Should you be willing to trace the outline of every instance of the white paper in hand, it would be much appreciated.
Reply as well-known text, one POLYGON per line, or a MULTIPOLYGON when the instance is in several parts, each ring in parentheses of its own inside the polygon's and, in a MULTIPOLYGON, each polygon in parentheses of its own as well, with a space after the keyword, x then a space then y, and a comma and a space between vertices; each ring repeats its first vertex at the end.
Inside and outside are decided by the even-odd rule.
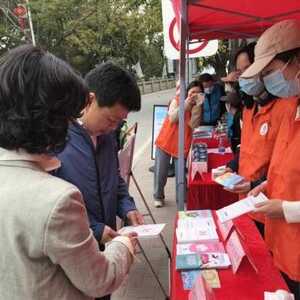
POLYGON ((134 232, 138 234, 138 238, 141 239, 149 239, 157 237, 162 231, 164 228, 166 224, 144 224, 146 225, 132 226, 126 226, 120 229, 118 232, 123 235, 124 234, 128 234, 134 232))
POLYGON ((243 199, 223 208, 216 211, 216 213, 221 223, 228 221, 250 212, 254 210, 256 204, 268 201, 268 198, 262 193, 261 193, 256 197, 250 196, 243 199))

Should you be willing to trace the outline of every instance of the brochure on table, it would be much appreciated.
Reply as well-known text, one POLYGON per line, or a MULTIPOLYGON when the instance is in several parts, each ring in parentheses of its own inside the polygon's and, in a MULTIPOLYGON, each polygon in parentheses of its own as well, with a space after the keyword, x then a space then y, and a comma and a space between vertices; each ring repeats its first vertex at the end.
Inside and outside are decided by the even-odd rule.
POLYGON ((220 220, 216 219, 217 223, 214 222, 214 218, 210 210, 200 210, 198 211, 191 211, 179 212, 176 233, 177 238, 176 253, 176 269, 181 272, 181 276, 183 283, 184 289, 191 289, 192 286, 202 272, 208 272, 204 278, 210 278, 208 281, 210 287, 215 288, 220 286, 220 282, 217 270, 232 266, 233 273, 237 273, 242 264, 249 263, 257 273, 257 269, 247 248, 240 239, 238 228, 235 228, 234 223, 230 220, 222 223, 220 220), (216 225, 218 225, 218 230, 222 239, 223 243, 219 239, 216 225))
POLYGON ((204 276, 212 288, 216 288, 220 287, 220 281, 216 269, 221 269, 230 267, 231 263, 228 255, 223 244, 219 239, 213 215, 211 210, 200 210, 196 211, 183 211, 178 213, 178 219, 176 231, 177 240, 176 251, 176 269, 181 271, 181 275, 183 283, 185 289, 190 289, 198 277, 200 273, 204 272, 204 276))

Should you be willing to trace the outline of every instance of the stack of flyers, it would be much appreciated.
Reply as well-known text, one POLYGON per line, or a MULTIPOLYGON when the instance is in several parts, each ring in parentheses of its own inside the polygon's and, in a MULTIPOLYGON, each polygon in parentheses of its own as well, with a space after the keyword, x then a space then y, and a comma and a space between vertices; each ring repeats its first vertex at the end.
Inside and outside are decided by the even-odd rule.
POLYGON ((220 176, 219 176, 214 179, 216 182, 229 189, 233 189, 235 185, 243 181, 244 179, 245 178, 237 174, 228 172, 224 174, 220 176))
POLYGON ((201 267, 201 269, 222 269, 227 268, 232 265, 231 264, 229 257, 226 253, 207 253, 203 254, 198 254, 200 257, 202 262, 201 267))
POLYGON ((176 258, 176 270, 185 270, 200 269, 202 263, 199 255, 195 254, 188 254, 186 255, 177 255, 176 258))
POLYGON ((193 243, 181 244, 177 244, 177 246, 176 250, 177 255, 189 254, 198 253, 225 253, 225 249, 222 243, 217 241, 214 241, 210 242, 201 242, 193 243))
POLYGON ((193 270, 189 271, 182 271, 181 274, 182 281, 184 290, 191 290, 198 276, 200 275, 201 271, 199 270, 193 270))
POLYGON ((221 286, 219 276, 217 270, 213 269, 209 269, 211 270, 202 270, 201 273, 204 278, 208 284, 211 288, 220 288, 221 286))
POLYGON ((178 216, 179 219, 192 218, 192 219, 197 218, 213 218, 211 210, 189 210, 187 211, 179 211, 178 216))
POLYGON ((184 290, 191 290, 196 280, 200 274, 202 275, 208 284, 211 288, 220 288, 221 286, 220 281, 217 270, 213 269, 209 269, 211 270, 201 270, 182 271, 181 274, 182 281, 184 290))
POLYGON ((188 228, 190 229, 183 228, 179 228, 181 227, 176 228, 176 232, 177 242, 180 243, 194 243, 200 241, 218 241, 219 239, 217 232, 215 228, 216 227, 202 227, 202 228, 195 226, 195 228, 188 228))

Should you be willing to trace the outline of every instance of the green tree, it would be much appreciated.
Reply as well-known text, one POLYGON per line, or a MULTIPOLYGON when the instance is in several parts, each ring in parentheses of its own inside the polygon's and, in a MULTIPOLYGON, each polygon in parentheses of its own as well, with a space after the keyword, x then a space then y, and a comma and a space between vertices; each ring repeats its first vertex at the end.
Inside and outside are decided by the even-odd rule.
MULTIPOLYGON (((112 60, 129 69, 139 61, 142 66, 146 77, 161 76, 163 66, 161 6, 159 0, 30 0, 30 5, 37 44, 45 48, 69 62, 84 74, 95 65, 104 61, 112 60)), ((4 52, 8 49, 30 40, 30 36, 19 29, 17 19, 12 15, 13 22, 0 10, 0 51, 4 52)), ((13 11, 19 1, 9 1, 9 11, 13 11)), ((0 0, 0 9, 2 2, 8 2, 0 0)))
POLYGON ((215 73, 219 76, 221 77, 226 75, 227 73, 227 69, 228 63, 230 59, 229 42, 228 40, 221 40, 223 41, 219 41, 219 45, 217 53, 215 55, 208 57, 203 57, 198 59, 198 63, 199 69, 201 72, 204 68, 208 67, 212 67, 215 69, 215 73))

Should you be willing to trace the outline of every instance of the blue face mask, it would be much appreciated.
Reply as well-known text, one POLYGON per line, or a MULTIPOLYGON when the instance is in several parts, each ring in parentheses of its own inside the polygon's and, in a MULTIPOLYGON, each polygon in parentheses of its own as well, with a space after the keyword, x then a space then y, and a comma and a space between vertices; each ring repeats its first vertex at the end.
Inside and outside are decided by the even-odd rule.
POLYGON ((296 75, 294 79, 290 80, 286 80, 284 77, 282 70, 276 70, 262 79, 267 90, 267 91, 273 95, 280 97, 289 97, 296 96, 300 94, 300 85, 299 80, 297 77, 299 73, 297 74, 296 75))
POLYGON ((256 96, 260 94, 264 91, 264 86, 263 84, 258 77, 246 78, 241 78, 240 76, 239 81, 239 85, 241 90, 247 94, 251 96, 256 96))

